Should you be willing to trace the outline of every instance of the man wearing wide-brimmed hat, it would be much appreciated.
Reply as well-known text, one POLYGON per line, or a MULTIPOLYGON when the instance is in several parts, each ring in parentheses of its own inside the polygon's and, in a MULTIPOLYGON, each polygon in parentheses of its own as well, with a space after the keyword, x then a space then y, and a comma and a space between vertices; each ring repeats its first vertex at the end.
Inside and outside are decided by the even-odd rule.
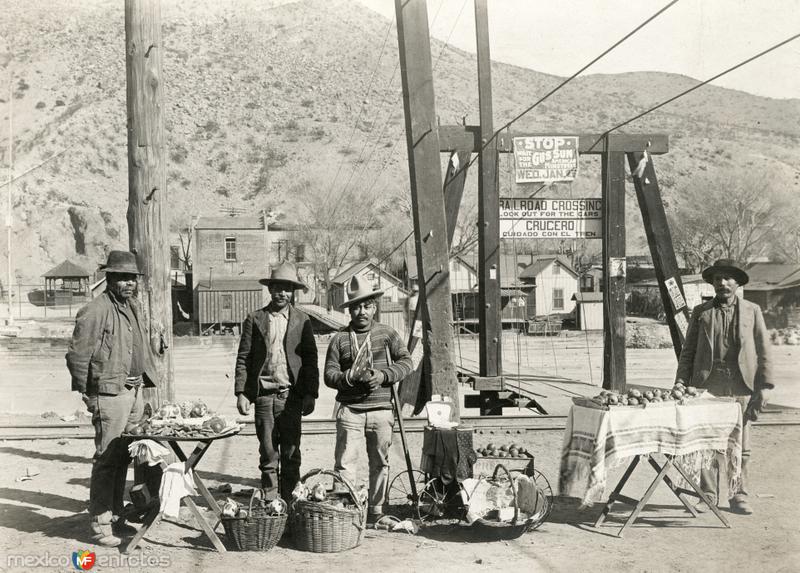
POLYGON ((99 268, 105 272, 106 291, 79 310, 66 358, 72 381, 72 389, 81 393, 94 424, 96 449, 91 476, 89 510, 92 520, 93 541, 106 546, 118 546, 121 542, 120 535, 134 534, 136 530, 123 522, 123 496, 129 461, 126 445, 120 437, 127 424, 141 421, 144 409, 141 388, 157 386, 159 380, 141 307, 135 296, 138 278, 141 274, 134 253, 114 250, 108 254, 107 262, 99 268))
POLYGON ((412 360, 401 338, 395 330, 374 320, 378 299, 384 291, 373 290, 368 283, 355 275, 346 288, 347 299, 341 308, 347 308, 351 318, 349 325, 336 334, 330 342, 326 357, 324 376, 325 385, 337 390, 337 401, 342 405, 337 413, 337 435, 335 451, 335 469, 354 485, 359 458, 366 444, 369 472, 368 524, 373 525, 381 521, 388 479, 388 455, 391 444, 394 421, 391 399, 391 386, 405 378, 412 371, 412 360))
POLYGON ((235 389, 238 410, 243 415, 248 414, 252 402, 255 406, 255 426, 259 444, 261 485, 269 495, 280 495, 288 502, 300 475, 301 454, 300 450, 301 430, 301 417, 313 412, 318 394, 319 379, 318 356, 311 323, 307 315, 292 305, 292 298, 295 290, 308 288, 298 279, 295 267, 290 262, 284 262, 272 270, 270 277, 259 281, 270 289, 271 301, 267 306, 250 314, 243 323, 235 370, 235 389))
MULTIPOLYGON (((748 500, 747 481, 747 468, 750 456, 750 422, 756 419, 767 400, 773 386, 770 364, 770 340, 760 307, 737 296, 738 289, 749 281, 748 275, 732 260, 720 259, 702 272, 703 279, 715 287, 715 298, 694 308, 680 357, 675 381, 705 389, 712 395, 734 397, 742 407, 744 420, 742 439, 742 480, 738 490, 728 492, 731 511, 750 515, 753 511, 748 500)), ((719 499, 719 466, 715 460, 714 467, 701 473, 701 488, 717 503, 719 499)), ((702 511, 706 508, 702 503, 696 508, 702 511)))

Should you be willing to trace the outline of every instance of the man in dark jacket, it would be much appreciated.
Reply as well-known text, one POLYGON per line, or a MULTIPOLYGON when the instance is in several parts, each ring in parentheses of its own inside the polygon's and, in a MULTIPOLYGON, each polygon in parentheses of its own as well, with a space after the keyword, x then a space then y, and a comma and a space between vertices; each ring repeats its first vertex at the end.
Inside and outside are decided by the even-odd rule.
POLYGON ((121 543, 120 535, 136 533, 133 528, 125 524, 122 517, 124 489, 130 460, 126 444, 120 437, 128 423, 139 422, 143 415, 142 387, 154 387, 159 380, 141 307, 135 296, 139 271, 134 254, 126 251, 110 251, 106 264, 99 267, 106 272, 107 291, 83 307, 77 314, 75 327, 66 358, 72 381, 72 389, 80 393, 90 412, 95 430, 95 452, 90 485, 90 511, 94 541, 104 546, 117 546, 121 543))
POLYGON ((375 525, 381 521, 388 482, 388 455, 391 445, 394 421, 391 386, 403 380, 412 370, 412 360, 402 339, 392 327, 373 320, 382 291, 374 291, 369 284, 354 276, 348 285, 347 291, 348 299, 342 306, 347 308, 351 317, 351 323, 335 335, 329 344, 325 364, 324 381, 327 386, 337 390, 337 401, 341 404, 336 421, 337 433, 335 453, 335 469, 354 485, 359 459, 366 445, 369 469, 368 525, 375 525))
POLYGON ((291 304, 294 291, 306 287, 298 278, 294 266, 286 261, 272 271, 271 276, 259 282, 268 286, 271 298, 269 305, 250 314, 244 321, 236 360, 235 389, 238 410, 243 415, 248 415, 251 402, 255 404, 255 426, 259 443, 261 486, 273 495, 279 493, 287 502, 300 476, 301 452, 301 417, 313 412, 318 395, 319 375, 317 350, 309 317, 291 304))
MULTIPOLYGON (((702 272, 703 279, 715 287, 715 298, 694 308, 680 357, 675 381, 705 389, 713 396, 733 397, 741 406, 743 413, 742 448, 742 478, 737 490, 729 492, 731 511, 743 514, 752 514, 752 509, 748 501, 747 473, 750 456, 750 422, 755 419, 767 401, 773 385, 770 361, 770 341, 760 307, 737 296, 737 289, 749 281, 748 274, 729 259, 720 259, 702 272)), ((701 488, 713 501, 718 502, 719 489, 718 466, 715 460, 713 469, 701 471, 701 488)), ((696 508, 702 512, 705 508, 702 501, 696 508)))

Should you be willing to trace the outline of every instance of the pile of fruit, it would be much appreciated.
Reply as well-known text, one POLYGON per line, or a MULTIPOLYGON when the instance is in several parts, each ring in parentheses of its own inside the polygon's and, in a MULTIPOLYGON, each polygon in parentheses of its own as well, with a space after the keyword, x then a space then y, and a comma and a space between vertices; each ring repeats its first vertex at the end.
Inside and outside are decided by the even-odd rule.
POLYGON ((228 497, 222 507, 222 516, 229 518, 247 518, 251 507, 254 514, 261 516, 265 515, 270 516, 278 516, 286 514, 288 507, 284 500, 279 497, 271 500, 266 499, 260 495, 255 495, 253 501, 252 506, 242 504, 228 497))
POLYGON ((205 404, 201 401, 186 401, 180 404, 163 404, 151 418, 126 426, 125 433, 135 436, 150 436, 198 438, 212 436, 227 432, 237 427, 237 425, 229 422, 221 415, 212 415, 205 404))
POLYGON ((682 401, 699 396, 703 392, 692 386, 686 386, 679 382, 670 390, 655 389, 643 391, 633 388, 622 394, 612 391, 603 390, 591 399, 602 406, 635 406, 672 401, 682 401))
POLYGON ((498 457, 503 458, 507 457, 512 458, 526 458, 531 456, 525 448, 514 443, 507 445, 502 445, 498 446, 490 442, 486 447, 477 449, 478 454, 485 457, 498 457))

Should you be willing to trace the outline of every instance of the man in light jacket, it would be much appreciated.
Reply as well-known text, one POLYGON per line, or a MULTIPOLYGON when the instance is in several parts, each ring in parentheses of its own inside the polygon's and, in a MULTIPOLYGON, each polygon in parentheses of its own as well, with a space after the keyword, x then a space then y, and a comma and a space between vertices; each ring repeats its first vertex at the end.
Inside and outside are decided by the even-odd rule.
MULTIPOLYGON (((748 274, 729 259, 720 259, 702 272, 703 279, 715 287, 715 298, 694 308, 680 357, 675 381, 705 389, 712 395, 734 397, 743 410, 742 455, 742 479, 738 490, 729 492, 731 511, 750 515, 753 511, 748 500, 747 471, 750 458, 750 421, 755 420, 768 399, 773 386, 770 365, 770 339, 759 306, 737 296, 737 289, 749 281, 748 274)), ((701 471, 701 488, 717 504, 719 493, 719 469, 716 460, 712 469, 701 471)), ((696 508, 701 511, 705 509, 702 501, 696 508)))
POLYGON ((142 388, 157 386, 159 379, 141 306, 135 295, 140 272, 134 254, 126 251, 110 251, 106 264, 99 267, 106 272, 106 291, 79 310, 66 358, 72 381, 72 390, 79 392, 93 418, 96 450, 91 475, 89 512, 91 516, 93 540, 101 545, 113 547, 121 543, 120 535, 134 535, 136 530, 123 522, 123 496, 130 459, 125 442, 120 437, 128 423, 140 422, 144 412, 142 388))

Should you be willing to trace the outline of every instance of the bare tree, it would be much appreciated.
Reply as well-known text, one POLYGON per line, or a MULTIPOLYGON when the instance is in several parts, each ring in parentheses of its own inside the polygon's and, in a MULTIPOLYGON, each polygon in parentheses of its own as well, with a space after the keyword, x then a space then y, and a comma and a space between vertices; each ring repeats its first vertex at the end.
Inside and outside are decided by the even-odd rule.
POLYGON ((368 232, 376 226, 380 206, 375 196, 369 196, 362 190, 348 190, 340 193, 334 192, 324 186, 314 187, 305 179, 293 186, 291 193, 297 197, 302 208, 298 218, 299 240, 309 248, 315 274, 324 284, 326 308, 330 310, 332 306, 330 290, 333 271, 338 269, 347 261, 359 258, 359 248, 366 244, 368 232))
POLYGON ((792 199, 788 193, 776 187, 767 170, 756 171, 741 169, 736 171, 715 172, 696 179, 686 188, 677 191, 671 202, 670 225, 676 252, 682 255, 689 266, 696 271, 718 258, 730 258, 738 261, 745 262, 755 257, 774 254, 775 246, 773 239, 785 229, 794 210, 791 206, 792 199))

